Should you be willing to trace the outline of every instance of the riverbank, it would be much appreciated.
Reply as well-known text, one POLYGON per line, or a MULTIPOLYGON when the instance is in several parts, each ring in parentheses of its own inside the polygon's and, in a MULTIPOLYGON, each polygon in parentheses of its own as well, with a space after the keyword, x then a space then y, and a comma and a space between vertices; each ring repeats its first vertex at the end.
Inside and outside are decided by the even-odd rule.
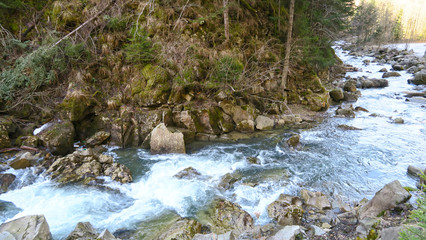
MULTIPOLYGON (((306 230, 306 238, 345 239, 370 233, 372 227, 382 234, 384 229, 401 223, 410 207, 403 204, 397 207, 400 211, 390 210, 379 219, 360 221, 359 210, 364 201, 352 204, 353 200, 363 196, 370 198, 386 183, 399 179, 404 187, 417 182, 406 175, 407 164, 423 164, 422 147, 424 143, 424 108, 415 96, 402 97, 400 92, 413 89, 406 81, 411 75, 403 72, 401 77, 388 78, 388 88, 361 90, 359 95, 355 87, 364 80, 355 75, 379 74, 380 66, 371 58, 368 67, 361 57, 352 64, 357 68, 364 68, 364 72, 354 72, 347 80, 340 83, 343 96, 358 96, 352 107, 345 103, 338 109, 338 104, 325 114, 330 115, 323 123, 308 131, 292 129, 281 135, 234 143, 221 143, 194 149, 187 155, 172 154, 152 155, 146 150, 111 150, 106 153, 114 156, 114 160, 129 167, 132 171, 134 183, 120 185, 106 178, 100 187, 96 185, 82 186, 78 184, 60 185, 36 174, 29 168, 16 172, 19 178, 32 180, 25 187, 0 195, 0 199, 12 202, 24 211, 14 217, 36 213, 35 206, 43 210, 55 236, 67 237, 78 221, 89 220, 99 232, 106 228, 122 239, 129 239, 134 234, 145 234, 153 224, 161 231, 156 237, 177 234, 189 234, 189 240, 199 232, 209 235, 200 237, 215 238, 208 231, 219 233, 233 229, 233 234, 248 238, 273 237, 287 224, 300 224, 292 230, 306 230), (300 144, 292 149, 286 141, 295 133, 299 133, 300 144), (71 198, 73 205, 63 204, 65 220, 56 214, 57 202, 66 203, 71 198), (345 196, 352 196, 350 201, 340 201, 341 206, 336 211, 334 203, 343 192, 345 196), (311 235, 316 228, 310 225, 320 227, 327 233, 320 238, 311 235), (230 219, 231 225, 216 224, 214 219, 230 219), (350 131, 339 128, 339 124, 364 130, 350 131), (284 217, 290 208, 295 214, 290 220, 284 217), (310 201, 319 202, 324 205, 313 207, 310 201), (405 124, 396 123, 396 118, 402 118, 405 124), (210 220, 198 214, 207 212, 210 220), (44 192, 46 196, 39 196, 33 192, 44 192), (208 205, 218 211, 209 211, 208 205), (189 167, 186 173, 178 174, 189 167), (227 200, 209 201, 218 198, 227 200), (168 210, 178 214, 167 214, 168 210), (173 233, 165 229, 175 229, 173 233), (181 231, 178 225, 186 229, 181 231)), ((92 157, 94 162, 109 164, 109 160, 99 161, 100 157, 92 157)), ((399 188, 402 193, 406 201, 407 195, 399 188)), ((10 209, 7 214, 19 211, 10 209)))

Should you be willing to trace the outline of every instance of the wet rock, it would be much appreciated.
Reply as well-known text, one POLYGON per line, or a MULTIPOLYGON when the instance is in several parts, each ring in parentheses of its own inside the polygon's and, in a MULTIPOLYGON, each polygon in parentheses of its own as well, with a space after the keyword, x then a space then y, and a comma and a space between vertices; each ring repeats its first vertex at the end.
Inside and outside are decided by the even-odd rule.
POLYGON ((287 139, 286 143, 292 148, 297 148, 299 146, 300 142, 300 136, 299 134, 295 134, 293 135, 288 139, 287 139))
POLYGON ((360 92, 358 91, 354 92, 350 92, 346 91, 344 93, 344 101, 352 102, 356 102, 358 99, 360 95, 360 92))
POLYGON ((336 88, 338 89, 334 89, 329 93, 332 100, 337 102, 343 100, 344 100, 344 94, 342 89, 340 88, 336 88))
POLYGON ((37 240, 41 239, 46 240, 51 240, 52 238, 49 227, 48 223, 43 215, 32 215, 30 216, 26 216, 4 223, 0 225, 0 233, 7 232, 11 234, 15 239, 22 240, 37 240))
POLYGON ((409 83, 417 85, 422 85, 426 84, 426 69, 424 69, 416 73, 413 79, 408 80, 409 83))
POLYGON ((244 120, 236 124, 236 130, 243 133, 247 133, 254 132, 254 121, 252 120, 244 120))
POLYGON ((404 189, 401 185, 399 181, 396 180, 392 182, 385 185, 381 190, 376 193, 374 197, 359 209, 360 219, 367 217, 375 217, 379 215, 383 211, 391 209, 397 206, 398 204, 406 202, 407 200, 411 198, 411 194, 404 189))
POLYGON ((113 162, 113 158, 110 156, 101 154, 97 155, 90 149, 83 151, 77 151, 64 157, 56 159, 50 166, 46 172, 48 174, 54 179, 64 183, 71 182, 78 182, 83 181, 84 184, 90 184, 100 176, 109 176, 115 181, 126 183, 133 181, 130 170, 125 166, 121 164, 113 162))
POLYGON ((3 193, 7 192, 9 189, 9 187, 13 182, 16 178, 16 176, 12 174, 0 174, 0 194, 3 193))
POLYGON ((350 81, 352 80, 345 82, 343 89, 344 91, 351 92, 355 92, 357 91, 356 82, 354 81, 350 81))
POLYGON ((411 165, 409 165, 407 169, 408 174, 409 174, 416 177, 420 177, 423 173, 423 171, 421 169, 411 165))
POLYGON ((407 91, 403 93, 405 94, 404 97, 412 98, 410 97, 426 97, 426 91, 421 92, 411 91, 407 91))
POLYGON ((192 116, 188 110, 184 110, 186 111, 181 111, 173 112, 173 120, 176 125, 176 126, 188 129, 194 131, 196 131, 196 127, 193 119, 192 116))
POLYGON ((99 131, 92 136, 86 141, 86 145, 89 147, 94 147, 103 143, 110 137, 110 133, 103 131, 99 131))
POLYGON ((272 203, 267 207, 268 215, 270 217, 277 221, 277 223, 284 226, 287 225, 296 225, 301 224, 301 220, 304 213, 302 206, 302 202, 300 198, 281 194, 278 200, 277 200, 272 203))
POLYGON ((359 84, 358 85, 359 87, 364 89, 367 88, 379 88, 388 87, 389 83, 388 80, 384 79, 367 79, 363 80, 359 80, 359 84))
POLYGON ((196 170, 196 169, 192 167, 188 167, 186 168, 174 175, 174 177, 178 178, 179 179, 192 179, 197 177, 201 175, 201 173, 196 170))
POLYGON ((38 135, 42 141, 44 146, 46 146, 50 150, 52 154, 57 155, 64 155, 72 152, 73 148, 74 138, 75 134, 75 130, 73 124, 69 121, 62 121, 64 122, 55 123, 43 131, 38 135))
POLYGON ((359 106, 358 105, 355 109, 356 112, 362 111, 365 112, 369 112, 367 109, 359 106))
POLYGON ((160 123, 151 133, 151 139, 150 143, 151 153, 155 154, 174 153, 186 153, 185 148, 184 137, 181 132, 172 132, 168 130, 164 123, 160 123))
POLYGON ((242 178, 241 174, 234 172, 232 173, 228 173, 223 176, 222 177, 219 184, 218 183, 218 188, 222 190, 227 190, 231 189, 236 182, 242 179, 242 178))
POLYGON ((338 219, 344 224, 349 225, 354 225, 358 224, 358 217, 355 211, 356 210, 353 210, 340 214, 337 215, 338 219))
POLYGON ((239 106, 235 105, 229 101, 222 101, 219 103, 219 107, 223 110, 223 112, 231 117, 233 121, 236 125, 238 131, 245 132, 253 132, 254 130, 254 109, 249 106, 245 106, 244 105, 245 109, 239 106))
POLYGON ((255 123, 256 129, 261 130, 269 130, 273 128, 274 126, 274 120, 271 119, 271 118, 264 116, 258 116, 255 121, 255 123))
POLYGON ((404 70, 404 66, 399 64, 394 64, 393 66, 392 64, 392 69, 395 71, 403 71, 404 70))
POLYGON ((341 212, 343 213, 348 212, 352 210, 351 206, 347 203, 343 201, 343 200, 338 194, 336 197, 335 196, 331 202, 332 207, 334 212, 338 213, 341 212))
POLYGON ((397 77, 401 76, 401 74, 397 72, 387 72, 383 74, 382 77, 382 78, 397 77))
POLYGON ((268 239, 269 240, 296 240, 298 235, 304 233, 302 227, 300 226, 294 225, 290 225, 292 226, 286 226, 278 232, 273 236, 268 239))
POLYGON ((260 159, 256 157, 247 157, 247 162, 251 164, 260 165, 261 163, 260 159))
POLYGON ((98 235, 98 233, 97 232, 89 222, 79 222, 76 226, 74 230, 69 234, 65 240, 87 240, 96 239, 98 235))
POLYGON ((354 110, 352 106, 353 105, 348 106, 350 107, 342 108, 340 105, 336 111, 336 116, 347 117, 354 118, 355 116, 354 110))
POLYGON ((192 240, 195 235, 196 234, 201 232, 201 225, 198 221, 190 219, 185 218, 181 218, 183 219, 180 219, 162 233, 161 234, 158 238, 158 239, 171 240, 179 239, 186 240, 192 240))
POLYGON ((393 121, 394 123, 399 124, 404 124, 404 119, 399 117, 397 119, 396 117, 393 121))
POLYGON ((339 125, 338 124, 338 128, 339 128, 343 130, 361 130, 363 129, 359 128, 356 127, 343 124, 339 125))
POLYGON ((387 72, 389 71, 385 68, 383 68, 378 71, 380 72, 387 72))
POLYGON ((32 166, 32 164, 28 159, 24 158, 17 158, 19 159, 15 159, 10 162, 9 163, 10 166, 15 169, 22 169, 32 166))
POLYGON ((200 219, 204 219, 209 226, 212 232, 216 234, 223 234, 232 231, 237 235, 239 235, 244 232, 248 231, 254 227, 253 218, 245 211, 238 205, 223 199, 215 199, 212 203, 209 209, 202 212, 202 216, 200 216, 200 219))
POLYGON ((301 197, 306 205, 314 207, 320 210, 331 209, 332 206, 331 206, 330 202, 326 196, 323 193, 319 192, 311 192, 305 189, 302 189, 300 193, 301 197))

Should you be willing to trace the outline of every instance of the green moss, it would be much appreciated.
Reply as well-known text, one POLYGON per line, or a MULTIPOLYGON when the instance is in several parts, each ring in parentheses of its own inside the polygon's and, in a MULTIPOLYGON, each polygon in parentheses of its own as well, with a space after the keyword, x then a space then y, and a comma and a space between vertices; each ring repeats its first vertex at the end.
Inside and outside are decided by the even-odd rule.
POLYGON ((406 187, 402 187, 407 191, 409 192, 413 191, 417 191, 418 190, 414 188, 409 186, 404 186, 406 187))

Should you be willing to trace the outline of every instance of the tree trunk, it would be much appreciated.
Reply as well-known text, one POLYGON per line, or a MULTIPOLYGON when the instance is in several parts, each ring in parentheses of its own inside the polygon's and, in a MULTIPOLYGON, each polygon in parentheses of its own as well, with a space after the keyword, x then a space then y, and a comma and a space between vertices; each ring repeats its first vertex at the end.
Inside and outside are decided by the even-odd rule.
POLYGON ((278 32, 282 31, 281 30, 281 0, 279 0, 278 3, 278 32))
POLYGON ((229 29, 229 10, 228 6, 229 0, 223 0, 224 14, 224 26, 226 42, 228 42, 230 38, 229 29))
POLYGON ((291 0, 290 4, 289 21, 289 25, 287 35, 287 39, 285 53, 284 65, 283 69, 283 73, 281 81, 281 87, 284 91, 286 89, 288 72, 289 70, 289 63, 291 50, 292 30, 293 26, 294 10, 295 0, 291 0))

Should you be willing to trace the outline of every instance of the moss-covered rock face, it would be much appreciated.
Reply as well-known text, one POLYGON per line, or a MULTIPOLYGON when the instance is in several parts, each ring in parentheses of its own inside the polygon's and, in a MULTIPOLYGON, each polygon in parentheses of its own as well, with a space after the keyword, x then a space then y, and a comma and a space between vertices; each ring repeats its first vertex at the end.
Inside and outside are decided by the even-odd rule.
POLYGON ((72 152, 75 134, 75 130, 73 124, 67 120, 53 125, 49 128, 43 131, 39 136, 42 141, 44 146, 45 146, 55 155, 64 155, 68 153, 72 152))
POLYGON ((135 80, 132 85, 132 92, 133 100, 141 106, 156 106, 167 103, 170 94, 171 88, 169 81, 169 75, 166 69, 159 66, 154 66, 149 64, 142 69, 142 74, 143 78, 135 80))
POLYGON ((88 115, 93 112, 93 107, 95 104, 94 100, 89 94, 84 92, 81 90, 76 90, 68 93, 61 105, 62 105, 63 109, 66 111, 69 118, 72 122, 78 122, 82 120, 88 115))
POLYGON ((209 209, 204 211, 200 212, 199 217, 201 223, 209 226, 212 232, 218 234, 222 234, 230 231, 234 231, 238 235, 246 231, 250 230, 253 226, 253 218, 245 211, 238 205, 223 199, 215 199, 212 203, 209 209))
POLYGON ((5 126, 2 124, 0 124, 0 149, 2 148, 6 148, 11 146, 11 144, 8 133, 6 126, 5 126))

